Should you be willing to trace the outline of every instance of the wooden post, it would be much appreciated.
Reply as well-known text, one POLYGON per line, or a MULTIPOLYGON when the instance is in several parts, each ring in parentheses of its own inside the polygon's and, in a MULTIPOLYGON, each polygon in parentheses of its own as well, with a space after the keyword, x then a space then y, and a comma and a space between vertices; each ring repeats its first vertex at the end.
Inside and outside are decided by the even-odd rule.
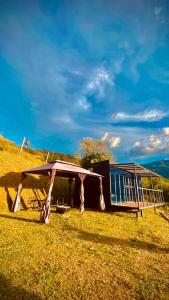
POLYGON ((153 198, 153 202, 155 206, 155 201, 156 199, 154 191, 154 187, 152 177, 150 177, 151 182, 151 186, 153 198))
MULTIPOLYGON (((110 187, 110 206, 112 203, 112 180, 111 171, 109 171, 109 175, 110 187)), ((113 192, 114 194, 114 191, 113 192)))
POLYGON ((20 148, 19 154, 21 154, 21 153, 23 149, 24 143, 25 145, 25 140, 26 140, 24 136, 21 147, 20 148))
POLYGON ((56 174, 56 170, 52 170, 51 174, 49 175, 51 176, 49 182, 49 187, 48 194, 46 198, 42 207, 41 215, 40 218, 40 222, 43 224, 48 224, 49 222, 50 207, 51 201, 51 195, 54 183, 55 176, 56 174))
POLYGON ((105 207, 106 209, 105 205, 103 191, 102 181, 102 177, 99 177, 100 191, 100 197, 99 201, 100 199, 99 203, 100 209, 101 211, 105 211, 105 207))
POLYGON ((48 162, 49 154, 49 152, 47 152, 46 160, 44 161, 48 162))
POLYGON ((138 178, 136 174, 135 176, 136 190, 136 196, 138 204, 138 208, 140 208, 140 199, 139 195, 138 182, 138 178))
POLYGON ((160 187, 161 191, 160 194, 161 196, 160 195, 161 202, 164 202, 163 192, 163 188, 162 183, 161 176, 159 177, 160 183, 160 187))
POLYGON ((80 212, 83 213, 84 211, 84 186, 83 182, 86 176, 86 174, 79 173, 78 175, 80 179, 81 183, 80 188, 80 212))
POLYGON ((20 211, 20 197, 23 186, 23 182, 27 175, 23 173, 21 175, 21 181, 18 186, 17 192, 14 203, 12 209, 13 212, 17 212, 20 211))
POLYGON ((69 197, 68 195, 69 199, 69 203, 71 207, 73 206, 72 203, 71 190, 71 188, 73 180, 74 179, 70 178, 68 179, 69 187, 68 193, 69 197))

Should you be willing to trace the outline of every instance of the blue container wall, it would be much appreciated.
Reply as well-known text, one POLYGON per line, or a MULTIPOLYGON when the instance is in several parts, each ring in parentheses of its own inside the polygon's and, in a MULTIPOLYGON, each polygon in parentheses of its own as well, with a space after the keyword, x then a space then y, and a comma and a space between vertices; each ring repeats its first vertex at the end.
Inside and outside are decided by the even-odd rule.
MULTIPOLYGON (((136 184, 134 179, 131 175, 130 173, 117 169, 113 168, 110 166, 110 174, 111 194, 111 202, 114 203, 129 201, 137 201, 137 197, 136 192, 137 194, 136 188, 136 184), (133 197, 130 192, 126 197, 126 195, 125 185, 133 186, 132 187, 133 197)), ((138 187, 141 187, 141 178, 139 177, 137 177, 138 187)), ((139 200, 141 200, 141 192, 139 189, 139 200)))

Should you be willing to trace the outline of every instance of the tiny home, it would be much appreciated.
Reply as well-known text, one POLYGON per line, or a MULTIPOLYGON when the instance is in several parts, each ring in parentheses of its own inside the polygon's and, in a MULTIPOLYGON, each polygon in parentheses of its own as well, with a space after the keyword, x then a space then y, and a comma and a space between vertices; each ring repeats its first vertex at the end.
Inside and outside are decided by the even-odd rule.
POLYGON ((100 174, 104 176, 103 179, 103 187, 105 203, 107 209, 116 208, 126 208, 130 209, 134 208, 138 210, 148 207, 154 207, 159 206, 164 204, 163 191, 161 185, 160 175, 140 165, 134 163, 114 164, 110 164, 109 161, 102 161, 102 162, 91 164, 91 170, 100 174), (158 180, 160 188, 155 189, 153 183, 154 182, 153 178, 156 178, 156 182, 158 180), (145 177, 146 179, 147 184, 145 186, 145 177))

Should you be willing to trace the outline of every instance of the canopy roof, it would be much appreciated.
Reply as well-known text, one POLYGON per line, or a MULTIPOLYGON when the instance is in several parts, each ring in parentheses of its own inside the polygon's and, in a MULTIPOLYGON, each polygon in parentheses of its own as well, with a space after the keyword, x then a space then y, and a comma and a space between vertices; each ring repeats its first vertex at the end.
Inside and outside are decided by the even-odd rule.
POLYGON ((142 177, 159 177, 161 176, 156 173, 140 165, 133 163, 125 163, 123 164, 111 164, 112 167, 117 168, 130 173, 134 175, 134 174, 142 177))
POLYGON ((78 174, 85 174, 90 176, 101 177, 103 177, 99 174, 95 173, 83 168, 79 165, 68 162, 57 160, 56 160, 49 162, 49 163, 32 169, 23 171, 22 174, 37 174, 48 175, 52 170, 56 170, 56 176, 67 177, 74 177, 78 174))

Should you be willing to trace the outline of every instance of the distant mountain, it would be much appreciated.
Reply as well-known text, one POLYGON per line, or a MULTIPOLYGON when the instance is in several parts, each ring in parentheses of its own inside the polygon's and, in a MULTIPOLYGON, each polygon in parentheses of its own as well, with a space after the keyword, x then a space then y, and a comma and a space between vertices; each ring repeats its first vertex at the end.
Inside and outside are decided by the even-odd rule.
POLYGON ((169 178, 169 160, 159 160, 161 161, 157 161, 147 164, 144 165, 145 167, 153 171, 166 178, 169 178))

